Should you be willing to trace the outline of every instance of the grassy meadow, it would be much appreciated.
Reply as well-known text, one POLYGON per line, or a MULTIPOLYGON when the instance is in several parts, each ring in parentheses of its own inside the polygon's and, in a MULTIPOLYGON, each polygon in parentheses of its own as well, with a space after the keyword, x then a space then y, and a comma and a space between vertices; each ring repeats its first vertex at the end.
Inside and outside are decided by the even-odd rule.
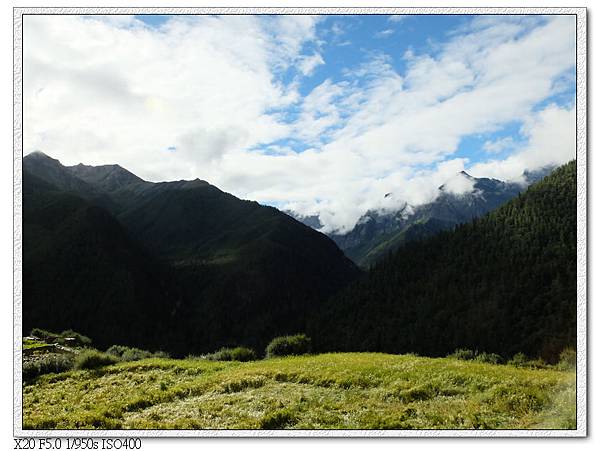
POLYGON ((155 358, 119 363, 92 370, 77 370, 40 376, 23 385, 23 429, 350 429, 512 429, 531 428, 572 429, 576 428, 575 397, 575 372, 550 368, 528 368, 460 360, 452 357, 438 358, 372 353, 340 353, 267 359, 249 362, 225 362, 200 359, 173 359, 155 358))

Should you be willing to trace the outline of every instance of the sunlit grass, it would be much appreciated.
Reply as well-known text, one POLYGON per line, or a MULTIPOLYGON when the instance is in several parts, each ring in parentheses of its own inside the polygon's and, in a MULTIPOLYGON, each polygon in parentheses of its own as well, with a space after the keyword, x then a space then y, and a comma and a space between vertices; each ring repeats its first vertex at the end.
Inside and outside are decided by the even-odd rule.
POLYGON ((87 370, 42 376, 32 383, 24 386, 24 428, 94 428, 255 429, 299 428, 388 429, 523 428, 575 428, 575 373, 550 369, 529 369, 457 360, 452 358, 436 359, 411 356, 365 353, 346 353, 272 359, 245 363, 196 360, 150 359, 114 365, 98 370, 87 370))
POLYGON ((34 340, 23 340, 23 350, 39 348, 47 348, 48 344, 47 343, 34 340))

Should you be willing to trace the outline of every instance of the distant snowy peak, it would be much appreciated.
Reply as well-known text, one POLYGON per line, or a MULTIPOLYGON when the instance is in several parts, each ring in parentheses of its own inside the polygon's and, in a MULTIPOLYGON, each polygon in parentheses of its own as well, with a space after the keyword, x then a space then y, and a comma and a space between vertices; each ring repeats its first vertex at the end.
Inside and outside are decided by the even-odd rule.
POLYGON ((456 195, 461 195, 473 192, 477 179, 473 177, 464 171, 460 171, 438 188, 441 191, 449 193, 456 195))
MULTIPOLYGON (((517 195, 531 183, 541 178, 550 172, 551 168, 544 169, 523 174, 526 184, 509 182, 491 178, 480 178, 472 176, 464 171, 457 172, 438 188, 437 196, 430 202, 417 205, 404 204, 400 208, 367 210, 350 231, 343 233, 327 233, 345 253, 359 265, 366 267, 375 262, 389 251, 396 249, 404 243, 414 239, 419 239, 473 219, 495 209, 517 195)), ((395 193, 385 193, 384 200, 392 198, 395 193)), ((320 223, 316 215, 310 218, 312 223, 320 223)), ((313 225, 304 221, 308 225, 313 225)))

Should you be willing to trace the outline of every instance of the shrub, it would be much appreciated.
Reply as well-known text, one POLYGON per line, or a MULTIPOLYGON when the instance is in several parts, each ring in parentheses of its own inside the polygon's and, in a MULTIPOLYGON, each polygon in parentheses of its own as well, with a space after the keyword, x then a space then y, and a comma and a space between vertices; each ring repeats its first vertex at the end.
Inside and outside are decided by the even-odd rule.
POLYGON ((265 353, 267 358, 284 356, 295 355, 300 355, 310 353, 311 347, 311 339, 304 334, 298 334, 291 336, 283 336, 274 338, 266 348, 265 353))
POLYGON ((525 366, 529 367, 530 368, 535 368, 539 369, 548 368, 548 364, 542 358, 538 358, 534 360, 529 360, 527 361, 525 366))
POLYGON ((27 361, 23 363, 22 374, 25 382, 43 374, 64 372, 73 369, 74 365, 73 357, 69 355, 55 354, 47 354, 33 361, 27 361))
POLYGON ((84 347, 91 346, 92 342, 90 338, 79 333, 69 329, 60 333, 59 343, 64 344, 73 344, 77 346, 84 347), (70 337, 73 340, 65 340, 70 337))
POLYGON ((499 355, 494 353, 490 353, 482 352, 475 357, 475 360, 478 362, 495 364, 499 364, 503 362, 503 358, 499 355))
POLYGON ((238 347, 234 348, 223 348, 218 351, 214 353, 205 355, 204 358, 215 361, 239 361, 244 362, 254 360, 257 358, 255 351, 252 349, 244 347, 238 347))
POLYGON ((162 358, 166 359, 170 358, 170 354, 166 353, 168 352, 161 351, 157 351, 153 353, 152 357, 155 358, 162 358))
POLYGON ((572 347, 566 348, 560 353, 558 367, 561 369, 572 369, 576 368, 577 356, 576 352, 572 347))
POLYGON ((105 353, 112 355, 116 357, 121 358, 124 353, 131 348, 128 348, 130 347, 119 345, 113 345, 107 349, 105 353))
POLYGON ((69 329, 60 333, 60 334, 37 328, 33 328, 30 333, 31 335, 39 338, 47 342, 57 343, 63 345, 73 345, 82 347, 92 345, 92 340, 88 337, 69 329))
POLYGON ((467 349, 456 349, 453 353, 448 356, 453 357, 460 360, 472 360, 476 357, 474 351, 467 349))
POLYGON ((105 366, 117 363, 120 359, 115 356, 95 350, 87 350, 80 353, 76 358, 74 367, 77 369, 96 369, 105 366))
POLYGON ((528 360, 527 356, 523 353, 519 352, 519 353, 515 354, 507 363, 511 365, 520 367, 525 366, 527 366, 528 362, 528 360))
POLYGON ((44 340, 49 341, 57 339, 59 335, 40 328, 33 328, 30 333, 33 336, 44 340))
POLYGON ((160 351, 153 353, 150 351, 119 345, 114 345, 107 349, 106 353, 110 355, 114 356, 124 361, 135 361, 148 358, 168 358, 169 356, 167 353, 160 351))
POLYGON ((121 359, 124 361, 135 361, 149 358, 153 357, 153 353, 149 351, 143 350, 136 348, 130 348, 123 353, 121 359))

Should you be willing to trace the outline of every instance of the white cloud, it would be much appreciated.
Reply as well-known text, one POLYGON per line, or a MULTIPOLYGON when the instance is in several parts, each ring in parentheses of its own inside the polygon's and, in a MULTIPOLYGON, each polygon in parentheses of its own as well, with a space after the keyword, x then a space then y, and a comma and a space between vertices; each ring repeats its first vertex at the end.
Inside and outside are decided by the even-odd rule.
POLYGON ((475 179, 469 176, 462 172, 458 172, 460 173, 455 174, 444 183, 443 187, 446 192, 449 192, 455 195, 460 195, 472 192, 475 183, 475 179))
POLYGON ((302 58, 299 63, 299 67, 302 73, 306 76, 308 76, 312 74, 316 67, 320 65, 325 64, 325 62, 322 57, 319 53, 314 53, 313 55, 302 58))
POLYGON ((385 29, 375 33, 375 37, 378 38, 386 38, 394 34, 394 30, 392 29, 385 29))
POLYGON ((475 176, 484 176, 513 181, 522 182, 523 169, 535 169, 553 165, 558 165, 574 159, 576 155, 575 114, 575 108, 561 108, 555 105, 550 105, 545 109, 526 118, 522 132, 528 139, 528 145, 503 160, 494 160, 476 164, 469 171, 475 176))
POLYGON ((156 31, 136 21, 130 27, 116 26, 109 21, 84 19, 72 16, 26 16, 24 26, 24 144, 26 153, 38 148, 70 165, 81 161, 93 164, 117 162, 151 180, 202 176, 202 165, 219 153, 230 151, 232 145, 244 148, 286 136, 290 128, 264 111, 294 103, 299 98, 294 87, 286 87, 274 81, 272 71, 274 67, 287 67, 300 59, 303 44, 314 37, 315 19, 309 17, 283 16, 271 19, 269 28, 256 17, 237 16, 174 18, 156 31), (176 145, 177 150, 165 155, 163 149, 176 145), (214 145, 223 143, 228 145, 215 150, 214 145))
POLYGON ((408 16, 409 15, 391 15, 388 20, 392 22, 396 22, 397 23, 405 20, 408 16))
POLYGON ((489 140, 485 142, 482 149, 488 153, 495 154, 500 153, 508 149, 511 149, 515 147, 515 142, 512 136, 508 136, 495 140, 489 140))
MULTIPOLYGON (((566 161, 574 156, 574 110, 551 106, 535 113, 535 105, 569 85, 565 73, 574 66, 574 19, 567 17, 549 18, 532 29, 531 20, 478 19, 429 54, 405 53, 406 70, 398 74, 391 55, 380 52, 370 53, 360 66, 346 68, 344 80, 325 79, 304 97, 299 94, 299 79, 325 63, 317 38, 318 17, 300 16, 211 16, 175 18, 155 30, 132 18, 118 24, 69 16, 26 16, 24 30, 24 151, 40 149, 67 164, 119 163, 150 181, 200 177, 239 197, 277 203, 305 214, 319 214, 327 230, 349 230, 367 209, 395 209, 406 202, 415 205, 434 199, 441 184, 450 183, 456 192, 469 188, 454 176, 463 169, 477 176, 517 178, 523 170, 566 161), (464 136, 494 132, 511 121, 524 121, 522 133, 527 142, 504 160, 476 164, 453 156, 464 136), (276 75, 290 69, 299 69, 295 80, 285 86, 276 75), (310 149, 296 154, 283 140, 299 140, 310 149), (298 118, 285 120, 282 112, 292 105, 298 118)), ((489 142, 488 150, 501 144, 489 142)))

